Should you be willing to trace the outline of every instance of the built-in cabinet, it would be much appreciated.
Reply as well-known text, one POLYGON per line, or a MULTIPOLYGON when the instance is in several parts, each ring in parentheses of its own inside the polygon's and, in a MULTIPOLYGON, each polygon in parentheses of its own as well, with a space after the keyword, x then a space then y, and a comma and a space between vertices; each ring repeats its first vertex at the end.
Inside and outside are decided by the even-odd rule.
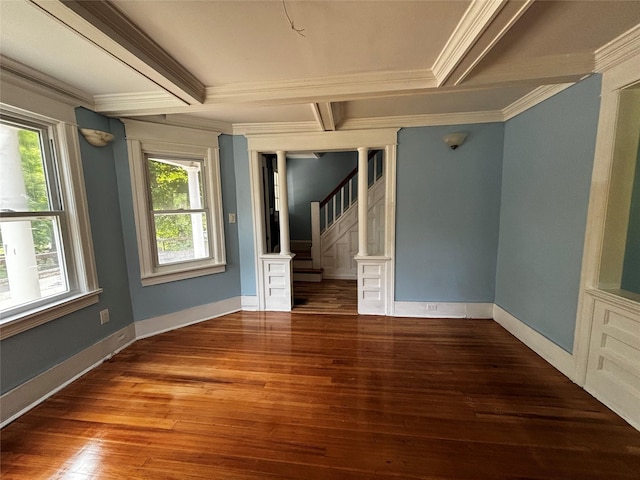
POLYGON ((631 263, 635 255, 632 249, 640 249, 628 234, 639 228, 640 218, 632 213, 632 199, 640 187, 636 185, 640 135, 640 54, 636 54, 603 73, 601 104, 583 262, 581 300, 573 354, 576 362, 576 381, 592 394, 640 430, 640 293, 629 290, 624 279, 640 273, 640 266, 631 263))

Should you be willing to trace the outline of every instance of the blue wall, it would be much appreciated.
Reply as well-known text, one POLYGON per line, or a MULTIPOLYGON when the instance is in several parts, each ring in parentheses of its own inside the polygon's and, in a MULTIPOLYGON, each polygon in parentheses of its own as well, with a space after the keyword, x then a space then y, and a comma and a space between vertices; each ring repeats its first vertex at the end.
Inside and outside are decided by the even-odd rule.
MULTIPOLYGON (((133 318, 128 285, 123 236, 120 218, 114 159, 115 144, 99 148, 89 145, 81 135, 80 144, 99 285, 103 290, 99 298, 99 303, 9 338, 2 341, 0 349, 0 391, 4 393, 85 349, 132 322, 133 318), (100 326, 99 311, 106 308, 110 309, 110 322, 100 326)), ((121 131, 112 131, 109 119, 83 109, 76 109, 79 126, 113 132, 119 138, 115 143, 124 142, 121 131)))
POLYGON ((395 297, 397 301, 493 302, 499 219, 503 130, 503 123, 401 129, 398 136, 397 169, 396 283, 395 297), (467 131, 469 135, 464 145, 454 151, 445 145, 442 136, 455 131, 467 131))
POLYGON ((241 294, 245 296, 257 296, 256 287, 255 253, 254 244, 253 215, 251 201, 251 193, 250 170, 247 139, 242 136, 233 136, 233 149, 236 185, 237 217, 237 222, 240 259, 241 279, 241 294))
POLYGON ((224 273, 210 275, 144 287, 141 284, 135 225, 133 214, 134 209, 126 144, 123 140, 113 147, 117 149, 116 159, 120 203, 122 207, 122 216, 129 280, 134 317, 136 321, 151 318, 234 297, 240 296, 240 266, 238 244, 238 224, 228 224, 228 213, 236 213, 236 191, 233 148, 233 140, 231 136, 221 135, 219 139, 220 149, 220 163, 225 240, 227 266, 224 273))
POLYGON ((634 185, 632 195, 629 222, 622 277, 621 288, 632 292, 640 294, 640 146, 639 146, 635 170, 634 185))
POLYGON ((311 226, 310 201, 322 201, 357 165, 357 152, 327 152, 320 158, 301 158, 287 159, 287 174, 290 233, 291 240, 311 240, 311 226))
POLYGON ((595 75, 506 122, 505 130, 500 227, 495 303, 567 351, 572 352, 587 211, 599 110, 600 76, 595 75))

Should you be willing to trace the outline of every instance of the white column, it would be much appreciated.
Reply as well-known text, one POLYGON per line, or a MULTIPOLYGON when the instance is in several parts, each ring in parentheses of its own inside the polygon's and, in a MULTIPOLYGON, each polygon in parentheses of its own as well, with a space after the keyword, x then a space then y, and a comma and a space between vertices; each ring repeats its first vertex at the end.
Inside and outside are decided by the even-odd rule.
POLYGON ((280 208, 278 221, 279 223, 280 245, 280 254, 285 255, 290 255, 290 242, 289 223, 288 200, 286 168, 286 153, 283 151, 277 151, 277 160, 278 176, 279 190, 280 208))
POLYGON ((321 268, 321 257, 320 259, 321 250, 320 213, 320 202, 315 201, 310 203, 311 209, 311 220, 312 242, 311 252, 313 269, 317 269, 321 268))
POLYGON ((368 208, 368 147, 360 147, 358 150, 358 247, 358 256, 368 256, 368 248, 367 244, 368 240, 367 218, 368 208))
MULTIPOLYGON (((41 297, 34 245, 30 221, 8 221, 0 224, 5 252, 6 267, 13 305, 25 303, 41 297)), ((0 125, 0 168, 2 172, 0 176, 1 208, 11 211, 28 211, 26 189, 22 169, 19 149, 18 130, 4 125, 0 125)))
MULTIPOLYGON (((201 213, 193 213, 191 216, 192 231, 194 251, 194 258, 196 259, 206 257, 205 245, 204 241, 202 215, 201 213)), ((199 167, 186 167, 188 178, 189 202, 191 209, 202 209, 200 183, 198 177, 199 167)), ((210 231, 208 235, 212 235, 210 231)))

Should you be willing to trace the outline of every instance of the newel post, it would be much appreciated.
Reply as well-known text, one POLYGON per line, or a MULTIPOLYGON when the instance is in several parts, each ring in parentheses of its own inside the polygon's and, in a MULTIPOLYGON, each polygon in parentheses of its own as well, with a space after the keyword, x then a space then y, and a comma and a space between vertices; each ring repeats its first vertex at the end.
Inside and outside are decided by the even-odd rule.
POLYGON ((314 201, 316 202, 311 202, 311 222, 312 244, 311 248, 312 264, 314 269, 318 269, 321 268, 321 248, 320 241, 321 243, 320 215, 320 202, 314 201))

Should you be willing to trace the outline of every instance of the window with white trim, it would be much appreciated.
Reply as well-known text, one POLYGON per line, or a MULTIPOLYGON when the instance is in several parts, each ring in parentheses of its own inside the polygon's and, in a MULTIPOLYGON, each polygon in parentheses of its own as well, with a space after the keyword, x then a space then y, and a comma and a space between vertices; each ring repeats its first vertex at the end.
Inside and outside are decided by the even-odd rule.
POLYGON ((3 110, 0 117, 0 328, 2 339, 97 302, 98 290, 84 190, 76 127, 22 111, 3 110))
POLYGON ((125 120, 126 126, 139 252, 142 285, 150 285, 221 272, 225 271, 224 231, 221 194, 217 133, 144 122, 125 120))

